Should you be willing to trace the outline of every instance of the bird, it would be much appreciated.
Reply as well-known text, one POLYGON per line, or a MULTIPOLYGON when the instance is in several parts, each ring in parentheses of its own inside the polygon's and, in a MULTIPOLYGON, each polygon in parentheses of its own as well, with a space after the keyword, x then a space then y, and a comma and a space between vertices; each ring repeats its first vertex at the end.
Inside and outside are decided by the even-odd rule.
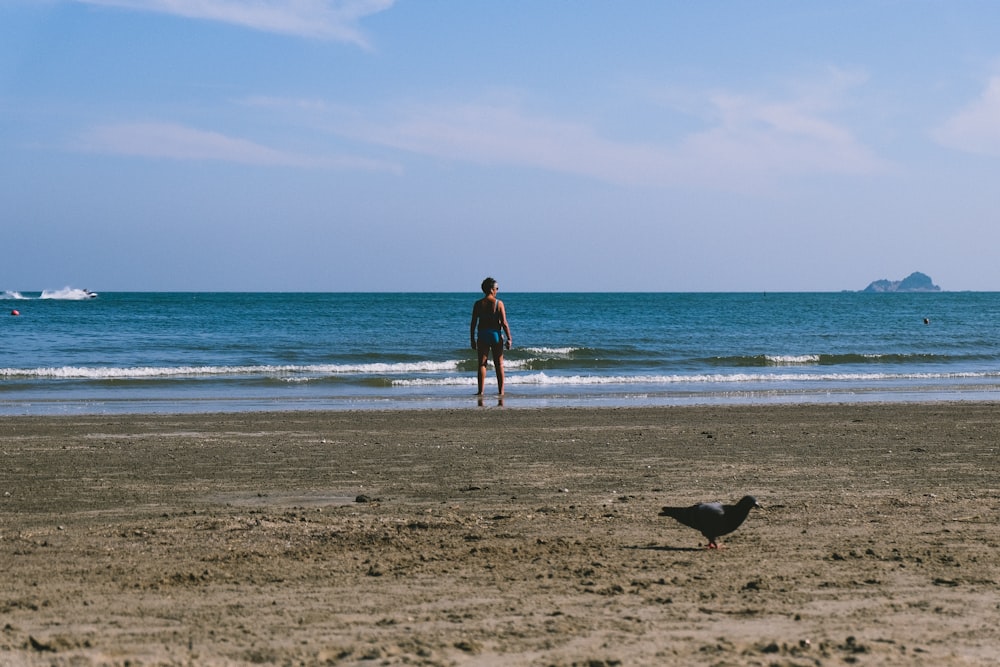
POLYGON ((756 508, 762 509, 754 496, 746 495, 736 505, 724 505, 719 502, 710 502, 698 503, 689 507, 663 507, 659 516, 668 516, 673 518, 684 525, 699 531, 708 540, 707 549, 719 549, 717 538, 735 531, 746 519, 751 509, 756 508))

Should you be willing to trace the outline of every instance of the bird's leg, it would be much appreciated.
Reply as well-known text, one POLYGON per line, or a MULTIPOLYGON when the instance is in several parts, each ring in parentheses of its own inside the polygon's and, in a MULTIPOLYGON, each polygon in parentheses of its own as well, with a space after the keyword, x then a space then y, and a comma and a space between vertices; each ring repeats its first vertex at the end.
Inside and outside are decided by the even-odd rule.
POLYGON ((714 541, 710 541, 706 546, 707 549, 718 549, 720 548, 718 544, 714 541))

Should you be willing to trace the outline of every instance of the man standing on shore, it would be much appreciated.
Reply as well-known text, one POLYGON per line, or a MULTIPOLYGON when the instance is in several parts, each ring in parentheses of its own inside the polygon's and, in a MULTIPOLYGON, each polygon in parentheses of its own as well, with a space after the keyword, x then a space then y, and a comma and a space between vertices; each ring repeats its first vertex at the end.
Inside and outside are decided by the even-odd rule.
POLYGON ((477 350, 478 356, 477 381, 478 385, 477 396, 483 396, 488 356, 492 353, 498 385, 498 392, 501 397, 504 393, 504 380, 503 357, 504 348, 511 349, 512 339, 503 302, 497 298, 498 282, 491 277, 487 277, 480 285, 485 296, 474 304, 470 326, 471 348, 477 350), (506 335, 505 341, 502 334, 506 335))

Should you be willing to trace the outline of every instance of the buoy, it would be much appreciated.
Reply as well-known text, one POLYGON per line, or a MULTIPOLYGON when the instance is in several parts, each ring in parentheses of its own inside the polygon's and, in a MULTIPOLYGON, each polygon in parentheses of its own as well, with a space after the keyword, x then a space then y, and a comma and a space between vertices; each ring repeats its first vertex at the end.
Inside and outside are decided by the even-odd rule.
POLYGON ((20 314, 18 310, 15 309, 11 311, 11 315, 14 316, 19 316, 20 314))

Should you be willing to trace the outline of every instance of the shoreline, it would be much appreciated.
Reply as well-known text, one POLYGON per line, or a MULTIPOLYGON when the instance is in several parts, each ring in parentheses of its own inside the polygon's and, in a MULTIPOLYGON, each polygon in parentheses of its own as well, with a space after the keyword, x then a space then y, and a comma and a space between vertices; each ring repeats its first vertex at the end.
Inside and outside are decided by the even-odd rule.
MULTIPOLYGON (((102 412, 88 410, 77 412, 0 413, 0 419, 95 418, 190 417, 196 419, 215 416, 262 415, 320 415, 366 413, 397 413, 405 415, 423 412, 449 412, 488 407, 507 408, 513 410, 585 410, 698 410, 738 408, 751 410, 822 407, 971 405, 1000 405, 1000 392, 989 389, 981 392, 863 391, 847 391, 843 395, 824 391, 824 400, 803 400, 801 394, 775 395, 764 401, 758 396, 738 397, 730 396, 720 397, 717 401, 696 397, 663 396, 663 402, 639 402, 633 397, 610 395, 578 397, 558 397, 563 400, 513 393, 464 394, 457 396, 418 398, 411 401, 384 400, 379 397, 368 399, 369 407, 361 399, 302 401, 259 401, 253 398, 244 402, 248 405, 255 402, 260 405, 239 409, 200 409, 196 410, 170 409, 169 404, 197 404, 214 403, 215 399, 193 399, 156 401, 113 400, 87 401, 73 405, 140 404, 157 404, 165 406, 157 409, 136 409, 102 412), (893 399, 884 397, 904 394, 909 398, 893 399)), ((62 401, 48 403, 58 406, 62 401)))
POLYGON ((241 398, 168 398, 120 399, 106 398, 52 401, 32 399, 0 400, 0 418, 16 417, 185 415, 336 412, 411 412, 496 407, 515 409, 666 409, 671 408, 776 407, 802 405, 852 405, 962 403, 978 403, 1000 401, 1000 388, 989 386, 974 388, 850 388, 814 390, 700 393, 612 392, 555 395, 509 391, 503 396, 488 392, 491 385, 488 381, 485 396, 417 393, 391 397, 382 395, 285 399, 273 397, 241 398))
POLYGON ((0 416, 0 561, 9 564, 0 635, 0 662, 17 664, 243 664, 247 663, 485 665, 660 664, 781 664, 988 665, 1000 654, 1000 548, 997 403, 933 400, 929 402, 580 408, 305 411, 196 414, 0 416), (711 552, 699 534, 657 514, 662 505, 735 499, 753 493, 764 507, 711 552))

